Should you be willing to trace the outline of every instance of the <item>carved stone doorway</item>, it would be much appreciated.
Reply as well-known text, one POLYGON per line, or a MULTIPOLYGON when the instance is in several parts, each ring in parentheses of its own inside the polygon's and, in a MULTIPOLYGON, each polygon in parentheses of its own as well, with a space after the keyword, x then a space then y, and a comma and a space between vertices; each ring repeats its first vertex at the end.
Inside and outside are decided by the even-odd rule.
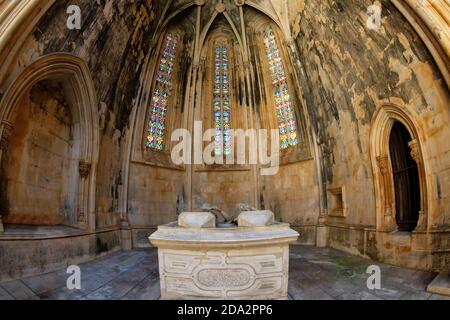
POLYGON ((399 231, 404 231, 411 232, 417 227, 420 210, 420 185, 418 167, 411 154, 411 150, 409 144, 413 139, 404 125, 397 121, 393 125, 390 137, 389 145, 394 187, 396 216, 396 220, 399 231))

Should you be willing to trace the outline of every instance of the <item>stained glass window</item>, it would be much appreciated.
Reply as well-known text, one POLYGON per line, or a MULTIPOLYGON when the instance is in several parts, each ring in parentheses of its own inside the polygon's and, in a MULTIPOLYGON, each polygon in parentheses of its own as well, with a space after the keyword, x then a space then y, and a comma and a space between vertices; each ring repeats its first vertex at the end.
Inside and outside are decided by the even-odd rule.
POLYGON ((213 96, 214 114, 214 122, 216 134, 215 139, 216 148, 215 149, 215 155, 230 155, 232 151, 231 120, 231 105, 229 67, 229 58, 228 45, 214 45, 214 92, 213 96))
POLYGON ((166 123, 167 110, 168 106, 168 101, 171 95, 172 89, 172 80, 177 47, 179 39, 177 34, 169 33, 167 36, 163 45, 161 57, 156 77, 156 82, 151 101, 150 110, 150 116, 148 126, 148 133, 146 145, 148 148, 160 151, 164 150, 165 145, 166 123))
POLYGON ((280 142, 282 150, 299 143, 296 118, 292 101, 289 90, 286 71, 277 42, 275 34, 271 26, 264 31, 264 38, 266 51, 269 63, 270 72, 273 86, 275 91, 275 99, 277 120, 280 133, 280 142))

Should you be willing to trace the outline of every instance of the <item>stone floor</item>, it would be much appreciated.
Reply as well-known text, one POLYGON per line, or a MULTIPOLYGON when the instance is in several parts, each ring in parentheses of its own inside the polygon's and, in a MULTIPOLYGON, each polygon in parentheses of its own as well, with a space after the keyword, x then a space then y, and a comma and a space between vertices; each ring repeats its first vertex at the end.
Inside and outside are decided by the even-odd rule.
MULTIPOLYGON (((291 251, 291 264, 289 294, 291 299, 300 300, 349 299, 353 300, 368 299, 450 299, 450 297, 436 295, 425 292, 427 285, 432 281, 436 274, 412 270, 376 263, 332 249, 321 249, 312 247, 294 246, 291 251), (368 276, 365 272, 368 266, 373 264, 380 266, 382 273, 382 289, 373 291, 367 289, 366 283, 368 276)), ((155 249, 147 249, 116 253, 102 259, 80 265, 82 273, 82 290, 71 291, 67 289, 66 284, 67 277, 66 270, 62 270, 48 274, 10 282, 0 283, 0 300, 11 300, 15 299, 88 300, 122 299, 127 300, 151 300, 160 298, 157 253, 155 249)))

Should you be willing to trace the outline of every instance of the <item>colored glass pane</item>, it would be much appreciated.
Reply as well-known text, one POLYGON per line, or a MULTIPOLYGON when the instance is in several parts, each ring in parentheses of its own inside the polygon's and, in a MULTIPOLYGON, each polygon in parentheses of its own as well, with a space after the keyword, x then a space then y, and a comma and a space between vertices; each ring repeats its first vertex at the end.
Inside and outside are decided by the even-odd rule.
POLYGON ((264 31, 264 41, 269 64, 269 69, 274 90, 276 114, 280 135, 280 144, 282 149, 297 145, 299 141, 297 127, 296 118, 292 101, 289 91, 286 72, 276 38, 273 28, 269 27, 264 31))
POLYGON ((150 109, 150 113, 147 131, 148 131, 146 145, 148 148, 160 151, 164 150, 165 145, 166 125, 167 109, 172 90, 172 82, 174 66, 178 42, 179 40, 177 35, 170 32, 167 36, 163 45, 159 66, 156 76, 156 82, 151 101, 150 109))

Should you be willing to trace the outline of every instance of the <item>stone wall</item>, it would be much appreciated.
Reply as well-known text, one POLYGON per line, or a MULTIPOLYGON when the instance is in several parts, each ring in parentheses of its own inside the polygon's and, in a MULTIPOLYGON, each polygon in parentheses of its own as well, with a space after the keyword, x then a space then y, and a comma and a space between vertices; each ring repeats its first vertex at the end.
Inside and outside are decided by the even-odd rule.
MULTIPOLYGON (((327 224, 335 231, 330 240, 330 245, 348 249, 360 254, 366 254, 376 258, 378 253, 389 251, 385 242, 375 237, 373 246, 378 250, 368 250, 370 241, 365 241, 363 236, 352 236, 353 240, 347 239, 352 230, 376 229, 376 223, 373 174, 370 156, 370 131, 378 129, 371 126, 374 114, 385 102, 393 103, 405 109, 419 125, 418 129, 423 135, 423 147, 427 173, 429 202, 428 221, 430 229, 448 229, 449 222, 448 181, 450 145, 449 140, 449 92, 432 57, 419 37, 405 19, 389 1, 381 1, 383 11, 382 26, 380 30, 366 29, 367 9, 373 1, 301 1, 291 7, 291 24, 301 66, 300 79, 313 129, 317 134, 322 162, 323 178, 329 188, 346 187, 347 218, 329 218, 327 224)), ((410 253, 406 249, 403 254, 385 255, 383 259, 408 264, 406 256, 410 253)), ((428 252, 433 251, 432 247, 427 247, 428 252)))
POLYGON ((105 230, 104 232, 73 235, 55 238, 50 235, 46 237, 34 236, 11 239, 5 238, 0 241, 0 264, 1 268, 0 277, 0 282, 23 278, 39 274, 43 274, 66 268, 71 265, 77 265, 108 254, 115 251, 120 250, 120 233, 116 230, 105 230))
MULTIPOLYGON (((241 201, 274 210, 278 219, 290 223, 302 233, 302 243, 316 244, 316 228, 320 214, 332 209, 331 190, 341 189, 344 196, 345 216, 327 216, 328 235, 320 234, 330 246, 392 263, 427 269, 449 266, 450 192, 449 92, 432 56, 416 32, 389 0, 382 0, 383 17, 381 30, 366 29, 367 7, 374 3, 369 0, 309 0, 287 1, 287 11, 278 3, 272 7, 268 1, 254 1, 276 17, 281 17, 279 35, 293 96, 301 124, 302 144, 295 156, 283 163, 277 176, 252 178, 252 171, 196 170, 175 168, 164 161, 145 156, 141 147, 152 80, 147 81, 157 64, 154 55, 163 30, 154 36, 165 2, 148 0, 128 1, 57 0, 38 23, 8 67, 1 66, 6 72, 0 87, 0 98, 23 70, 41 56, 57 52, 66 52, 81 57, 88 66, 93 79, 99 106, 101 136, 96 184, 96 224, 99 231, 108 227, 118 228, 121 215, 128 214, 136 246, 145 245, 147 236, 156 225, 171 221, 190 204, 195 207, 207 202, 230 211, 241 201), (425 231, 403 238, 381 232, 378 228, 374 165, 371 151, 374 116, 387 101, 410 114, 420 134, 423 160, 425 164, 427 204, 427 227, 425 231), (67 10, 69 4, 80 5, 82 14, 82 30, 67 30, 67 10), (319 152, 307 150, 311 141, 319 152)), ((247 22, 247 30, 241 30, 238 8, 228 1, 227 6, 241 39, 248 39, 249 67, 237 58, 240 81, 235 84, 236 104, 243 110, 253 110, 254 127, 262 127, 274 105, 267 85, 268 71, 264 69, 261 27, 272 21, 265 15, 246 4, 244 17, 247 22)), ((192 64, 196 6, 183 13, 171 22, 187 32, 177 80, 177 86, 173 104, 176 109, 174 127, 190 127, 194 119, 199 119, 204 91, 213 89, 203 82, 205 68, 192 64)), ((215 8, 208 3, 203 9, 201 26, 206 27, 215 8)), ((234 37, 226 19, 221 15, 218 24, 234 37)), ((55 198, 42 206, 50 213, 56 212, 55 198)), ((68 126, 61 125, 58 131, 68 139, 68 126)), ((247 118, 243 126, 251 126, 247 118)), ((175 1, 172 10, 180 3, 175 1)))
POLYGON ((74 141, 72 115, 61 88, 58 83, 40 82, 23 95, 15 111, 14 129, 9 140, 7 152, 2 159, 2 194, 1 211, 4 217, 3 221, 10 224, 47 225, 57 225, 65 222, 74 224, 73 213, 77 210, 75 201, 77 190, 73 190, 70 185, 70 174, 73 170, 74 164, 72 160, 74 156, 72 148, 74 141))
POLYGON ((260 207, 274 212, 277 220, 291 224, 293 228, 299 231, 300 235, 299 242, 305 244, 316 244, 316 228, 320 212, 319 205, 319 199, 317 177, 314 167, 314 162, 311 160, 308 161, 281 166, 279 172, 276 176, 260 177, 260 207))
POLYGON ((130 2, 126 1, 92 1, 86 0, 68 1, 62 0, 54 3, 37 25, 20 50, 19 54, 8 70, 8 76, 0 88, 0 97, 24 68, 41 56, 55 52, 67 52, 80 57, 86 62, 92 75, 99 104, 101 134, 100 153, 97 177, 97 228, 119 225, 119 198, 124 182, 121 174, 126 132, 129 124, 129 119, 140 85, 140 78, 146 54, 149 52, 151 39, 156 28, 157 21, 163 10, 163 3, 158 1, 144 0, 130 2), (69 5, 79 5, 82 13, 82 30, 69 30, 66 26, 68 16, 66 12, 69 5))

